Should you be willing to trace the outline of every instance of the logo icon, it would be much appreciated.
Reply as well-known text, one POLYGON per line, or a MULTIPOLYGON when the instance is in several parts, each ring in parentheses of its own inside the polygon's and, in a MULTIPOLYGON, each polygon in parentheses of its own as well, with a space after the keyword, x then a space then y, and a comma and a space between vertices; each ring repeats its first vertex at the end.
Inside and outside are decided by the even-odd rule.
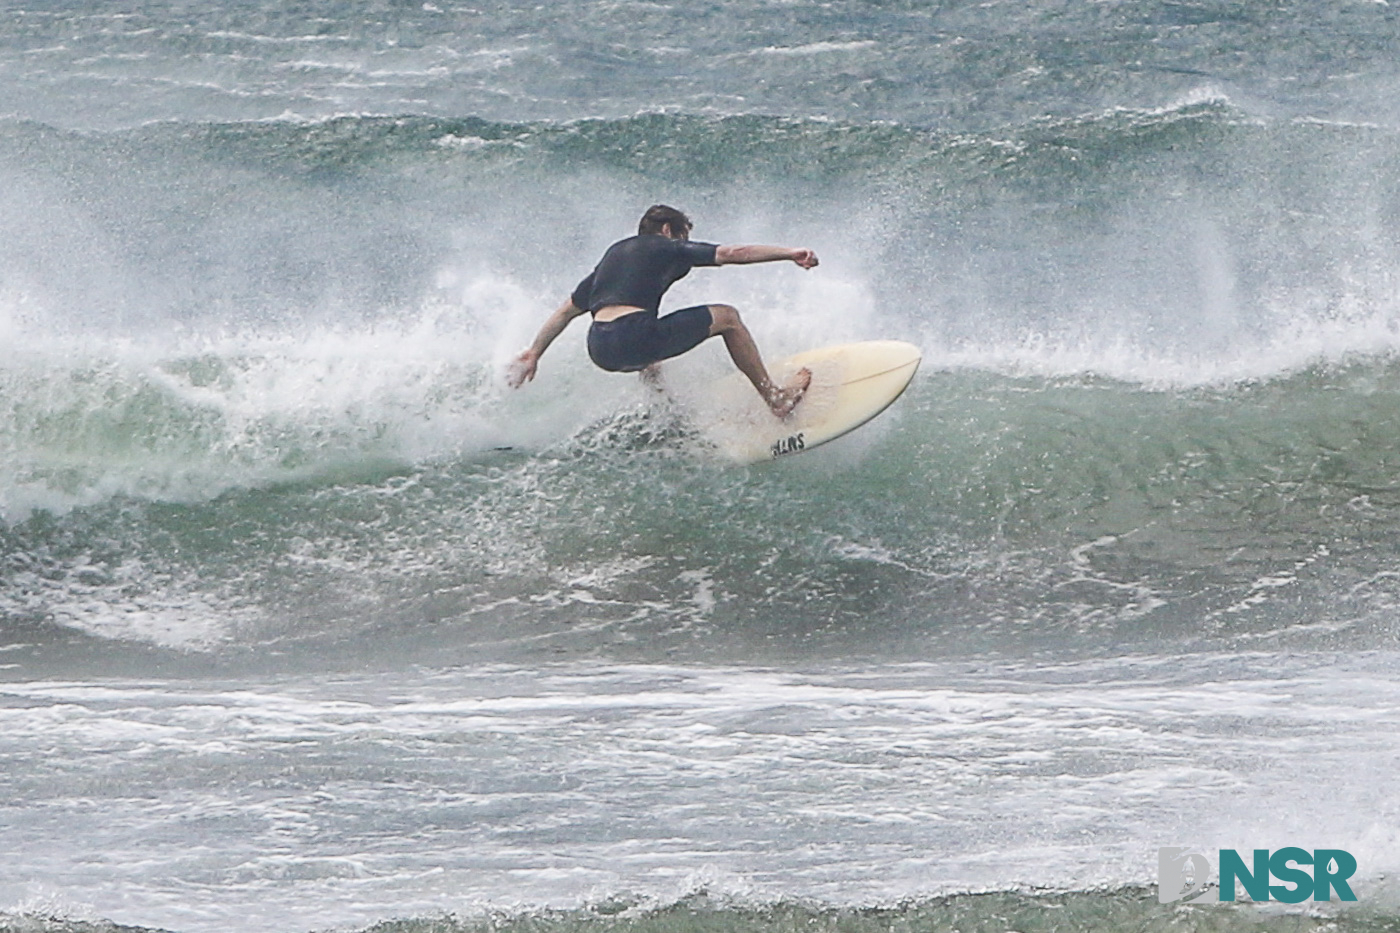
POLYGON ((1210 866, 1205 856, 1194 852, 1184 847, 1163 847, 1158 850, 1158 903, 1166 904, 1190 898, 1186 903, 1199 903, 1209 899, 1216 886, 1210 882, 1210 866))

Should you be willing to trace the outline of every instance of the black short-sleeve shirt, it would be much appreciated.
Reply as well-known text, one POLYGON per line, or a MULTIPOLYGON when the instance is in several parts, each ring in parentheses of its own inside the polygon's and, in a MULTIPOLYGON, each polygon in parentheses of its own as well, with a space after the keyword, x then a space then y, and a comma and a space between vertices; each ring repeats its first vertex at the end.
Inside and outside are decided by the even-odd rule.
POLYGON ((683 277, 695 266, 715 266, 717 245, 708 243, 675 239, 656 234, 644 234, 624 239, 612 245, 592 272, 579 283, 571 297, 574 307, 590 312, 612 305, 627 305, 657 312, 663 295, 670 286, 683 277))

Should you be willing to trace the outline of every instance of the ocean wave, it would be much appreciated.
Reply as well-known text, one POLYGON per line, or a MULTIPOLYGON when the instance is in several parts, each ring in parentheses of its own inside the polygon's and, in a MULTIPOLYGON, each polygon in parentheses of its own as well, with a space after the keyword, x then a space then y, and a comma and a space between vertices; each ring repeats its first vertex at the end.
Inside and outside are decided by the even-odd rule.
POLYGON ((13 520, 35 509, 63 511, 121 496, 158 501, 206 501, 230 489, 374 475, 452 453, 490 448, 498 432, 488 411, 499 384, 490 363, 461 350, 472 343, 473 329, 436 314, 363 333, 337 331, 214 340, 198 338, 158 347, 28 333, 0 366, 0 459, 7 477, 0 495, 0 516, 13 520))
MULTIPOLYGON (((437 423, 432 404, 381 404, 379 431, 366 431, 353 408, 330 421, 314 397, 289 411, 277 437, 315 439, 290 448, 269 442, 262 461, 199 426, 172 437, 169 417, 138 424, 129 408, 120 449, 88 448, 63 477, 86 472, 89 503, 12 516, 4 534, 6 607, 15 619, 49 632, 208 651, 272 643, 353 656, 365 639, 401 659, 451 649, 473 658, 610 650, 651 658, 693 643, 706 654, 872 652, 977 650, 988 645, 1069 645, 1166 637, 1201 646, 1246 642, 1390 645, 1397 591, 1389 563, 1400 505, 1390 466, 1400 456, 1390 426, 1400 405, 1400 368, 1386 358, 1317 368, 1258 383, 1160 391, 1094 377, 1010 376, 976 368, 929 371, 885 417, 841 442, 784 463, 752 468, 725 466, 689 425, 684 390, 674 406, 639 400, 550 440, 508 406, 469 450, 461 432, 447 431, 427 453, 412 446, 437 423), (162 465, 125 454, 143 433, 170 458, 162 465), (1300 625, 1320 603, 1339 621, 1331 627, 1300 625)), ((562 427, 585 412, 555 412, 562 427)), ((8 496, 41 498, 23 486, 8 496)), ((49 501, 72 493, 48 487, 49 501)))
MULTIPOLYGON (((1329 910, 1301 909, 1279 910, 1243 904, 1177 908, 1159 905, 1155 891, 1140 886, 1070 892, 988 891, 923 900, 892 906, 833 906, 797 901, 755 904, 700 891, 665 905, 653 905, 628 893, 599 898, 589 906, 572 910, 494 911, 480 917, 453 914, 389 919, 362 929, 367 933, 572 933, 583 931, 642 933, 708 933, 714 931, 773 933, 799 928, 817 933, 881 933, 912 927, 932 931, 1057 931, 1069 928, 1090 933, 1172 924, 1176 928, 1248 933, 1276 931, 1291 933, 1364 933, 1387 928, 1398 919, 1391 909, 1372 905, 1329 910)), ((156 933, 139 926, 115 925, 103 920, 64 919, 62 910, 38 906, 20 913, 0 914, 0 929, 7 933, 156 933)), ((352 864, 334 869, 354 873, 352 864)))
POLYGON ((650 112, 614 120, 520 121, 411 117, 164 124, 110 133, 71 133, 13 120, 0 125, 12 183, 0 194, 27 234, 0 244, 9 277, 0 293, 0 463, 11 607, 42 633, 223 652, 234 646, 285 642, 338 653, 373 628, 407 657, 446 637, 464 653, 673 651, 711 630, 742 632, 725 650, 783 650, 772 620, 795 602, 812 608, 786 645, 803 654, 904 645, 1093 642, 1109 631, 1198 642, 1283 638, 1386 644, 1394 637, 1388 542, 1395 531, 1393 414, 1400 343, 1387 210, 1393 136, 1384 130, 1260 118, 1215 93, 1163 106, 1029 120, 983 133, 946 133, 899 123, 650 112), (820 269, 698 270, 670 293, 677 306, 721 299, 739 306, 768 356, 876 336, 914 340, 925 351, 924 371, 895 409, 842 444, 761 470, 725 468, 686 433, 686 394, 730 368, 718 341, 671 365, 678 405, 653 405, 635 384, 589 366, 577 326, 552 349, 536 382, 507 393, 499 373, 609 242, 634 228, 635 208, 665 198, 693 211, 699 237, 810 244, 824 256, 820 269), (1342 607, 1339 630, 1295 627, 1316 606, 1342 607), (75 614, 85 600, 115 609, 75 614), (207 624, 223 608, 236 624, 207 624))

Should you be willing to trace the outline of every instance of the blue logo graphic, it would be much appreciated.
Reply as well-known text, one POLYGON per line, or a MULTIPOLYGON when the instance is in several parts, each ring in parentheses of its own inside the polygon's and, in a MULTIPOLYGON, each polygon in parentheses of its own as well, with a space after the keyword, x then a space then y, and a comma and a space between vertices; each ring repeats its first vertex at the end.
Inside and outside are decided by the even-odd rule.
POLYGON ((1237 887, 1242 887, 1248 900, 1259 902, 1274 900, 1285 903, 1300 903, 1310 898, 1315 902, 1331 901, 1333 891, 1341 901, 1356 901, 1348 881, 1357 871, 1357 861, 1349 852, 1339 849, 1318 849, 1311 851, 1296 847, 1287 847, 1276 850, 1254 849, 1248 866, 1237 850, 1221 849, 1218 853, 1218 884, 1211 881, 1211 866, 1206 856, 1185 847, 1164 847, 1159 849, 1158 901, 1164 904, 1182 901, 1189 904, 1236 901, 1237 887))

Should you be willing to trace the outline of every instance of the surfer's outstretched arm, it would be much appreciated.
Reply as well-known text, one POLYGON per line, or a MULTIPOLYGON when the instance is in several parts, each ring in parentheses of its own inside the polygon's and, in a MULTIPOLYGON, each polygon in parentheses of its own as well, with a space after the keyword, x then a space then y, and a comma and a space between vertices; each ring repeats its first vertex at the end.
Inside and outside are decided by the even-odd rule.
POLYGON ((818 266, 818 258, 812 249, 762 245, 727 245, 716 248, 715 260, 717 265, 740 264, 749 264, 778 261, 792 261, 807 270, 818 266))
POLYGON ((539 359, 555 338, 559 336, 572 320, 586 312, 574 305, 571 297, 558 307, 545 322, 531 346, 521 353, 514 362, 507 374, 507 382, 513 388, 517 388, 534 378, 539 359))

